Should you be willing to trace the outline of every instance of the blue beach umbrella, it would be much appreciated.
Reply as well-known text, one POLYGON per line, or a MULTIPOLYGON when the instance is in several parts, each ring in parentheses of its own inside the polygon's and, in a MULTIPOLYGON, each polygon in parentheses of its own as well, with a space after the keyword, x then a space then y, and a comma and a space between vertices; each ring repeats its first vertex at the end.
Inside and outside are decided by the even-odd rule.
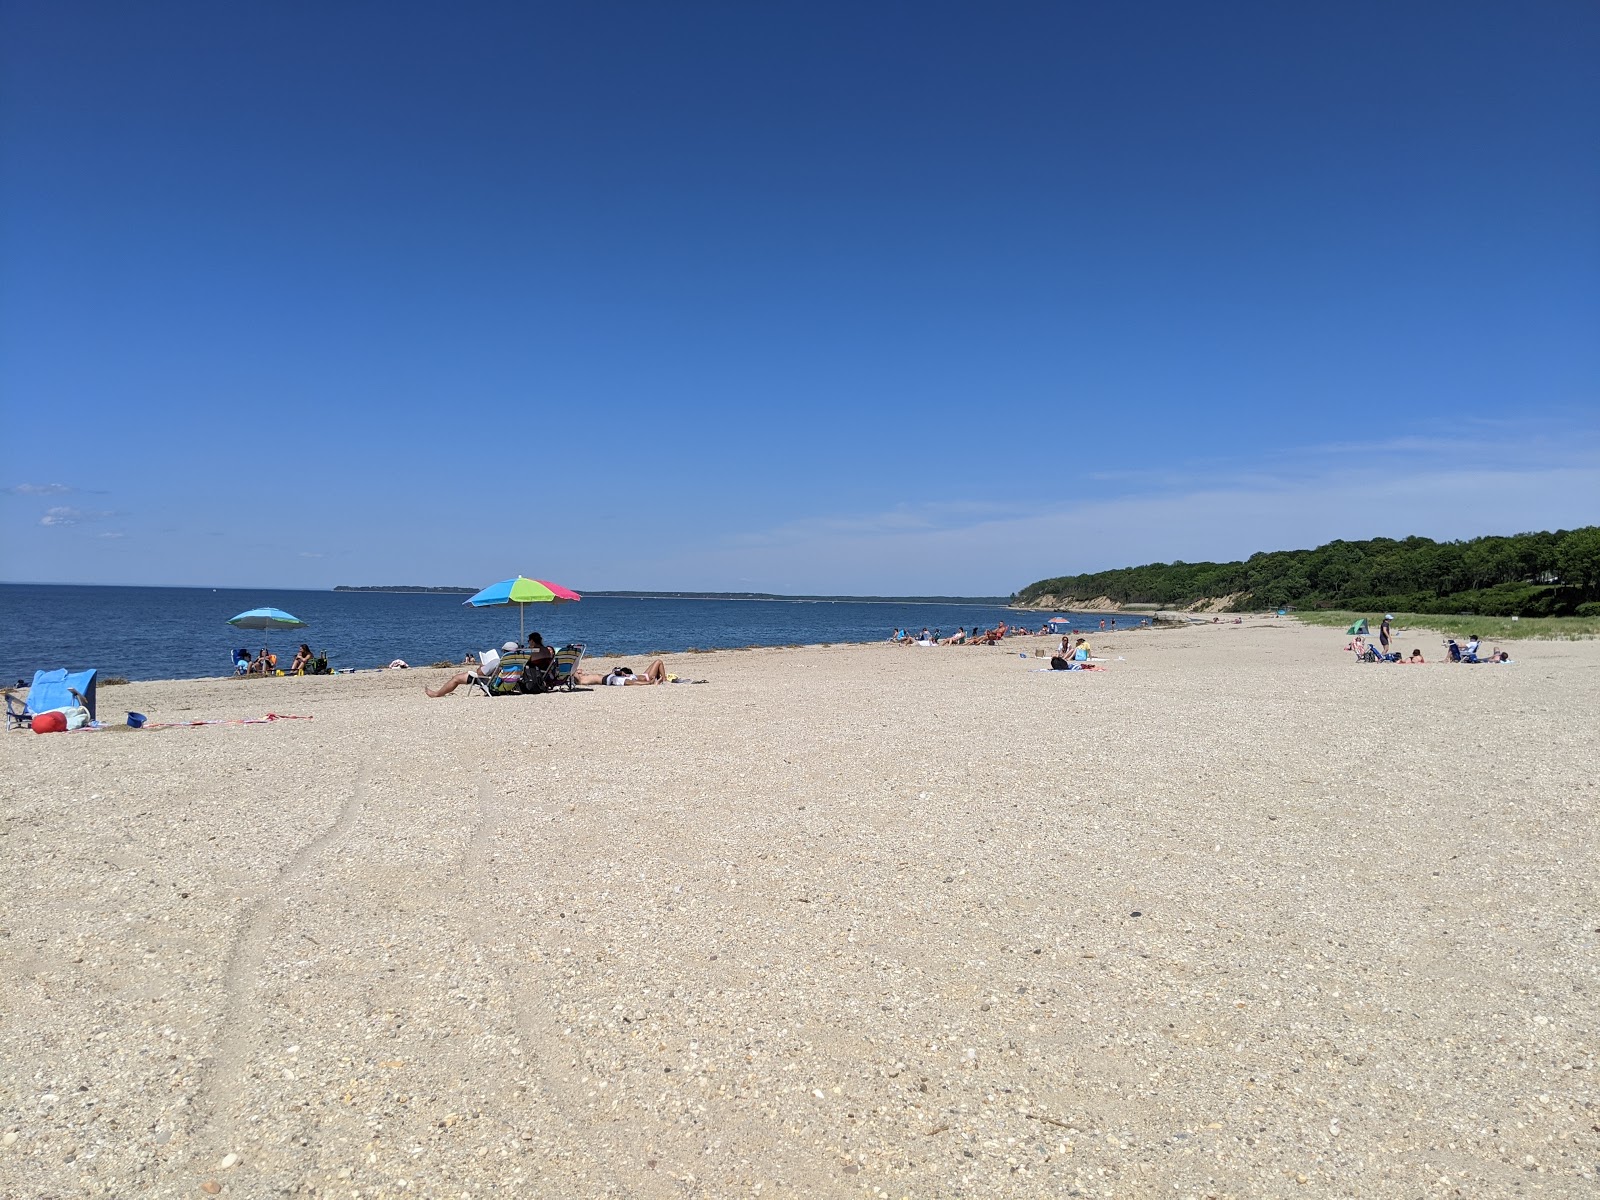
POLYGON ((269 607, 263 607, 246 611, 230 619, 227 624, 244 630, 268 632, 301 628, 305 627, 307 623, 282 610, 269 607))
POLYGON ((305 622, 282 610, 275 608, 265 607, 246 611, 230 619, 227 623, 240 629, 256 631, 270 631, 285 630, 306 627, 305 622))

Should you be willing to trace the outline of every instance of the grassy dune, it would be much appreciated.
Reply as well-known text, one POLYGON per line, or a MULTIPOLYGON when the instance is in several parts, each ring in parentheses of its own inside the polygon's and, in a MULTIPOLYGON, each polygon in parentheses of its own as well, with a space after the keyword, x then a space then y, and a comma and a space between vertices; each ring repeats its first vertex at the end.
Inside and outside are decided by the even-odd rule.
MULTIPOLYGON (((1396 612, 1392 625, 1402 632, 1399 641, 1415 630, 1433 631, 1443 635, 1455 636, 1475 633, 1487 640, 1544 639, 1549 640, 1570 640, 1600 637, 1600 617, 1528 617, 1522 618, 1427 614, 1396 612)), ((1366 616, 1375 634, 1384 613, 1323 610, 1319 611, 1297 611, 1292 615, 1308 625, 1345 628, 1366 616)))

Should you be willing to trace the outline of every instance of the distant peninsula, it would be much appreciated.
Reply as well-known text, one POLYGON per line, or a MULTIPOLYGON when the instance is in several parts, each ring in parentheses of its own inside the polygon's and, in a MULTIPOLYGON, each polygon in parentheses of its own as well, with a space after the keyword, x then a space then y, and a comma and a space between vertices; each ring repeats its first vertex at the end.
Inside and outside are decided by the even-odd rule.
POLYGON ((471 595, 482 589, 469 587, 401 585, 377 586, 365 586, 337 585, 332 589, 336 592, 419 593, 436 594, 460 594, 471 595))
POLYGON ((807 602, 902 603, 931 603, 1005 605, 1010 600, 1009 596, 913 596, 776 594, 751 592, 647 591, 587 591, 582 593, 585 597, 608 598, 717 600, 743 600, 807 602))
MULTIPOLYGON (((898 603, 1005 605, 1011 600, 1010 596, 902 596, 848 595, 791 595, 753 592, 653 591, 597 591, 582 591, 583 596, 589 598, 721 600, 739 600, 811 602, 898 603)), ((402 585, 372 586, 337 585, 333 590, 338 592, 456 594, 471 595, 482 589, 469 587, 402 585)))

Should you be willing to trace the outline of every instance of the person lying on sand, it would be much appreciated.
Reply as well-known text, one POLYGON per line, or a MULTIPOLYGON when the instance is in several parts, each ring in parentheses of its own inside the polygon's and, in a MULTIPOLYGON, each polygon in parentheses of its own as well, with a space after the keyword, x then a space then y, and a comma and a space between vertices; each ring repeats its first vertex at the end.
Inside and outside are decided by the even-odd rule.
POLYGON ((948 638, 944 639, 939 643, 942 645, 950 645, 963 644, 966 640, 966 633, 964 628, 958 627, 957 633, 948 638))
POLYGON ((624 666, 615 668, 603 675, 579 673, 575 675, 576 684, 584 686, 644 686, 660 684, 669 681, 662 659, 656 659, 647 667, 642 675, 634 673, 632 669, 624 666))

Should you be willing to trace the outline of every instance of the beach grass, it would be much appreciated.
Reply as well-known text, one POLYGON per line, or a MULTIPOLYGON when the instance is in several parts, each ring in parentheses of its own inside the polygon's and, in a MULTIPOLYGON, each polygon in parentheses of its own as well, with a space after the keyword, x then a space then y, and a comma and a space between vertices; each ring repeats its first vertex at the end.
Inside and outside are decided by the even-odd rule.
MULTIPOLYGON (((1397 630, 1408 631, 1418 629, 1433 631, 1443 635, 1458 636, 1474 633, 1486 640, 1518 640, 1522 639, 1573 640, 1600 637, 1600 617, 1529 617, 1521 618, 1408 613, 1396 612, 1392 624, 1397 630)), ((1365 617, 1375 634, 1384 614, 1329 610, 1293 612, 1295 618, 1309 625, 1344 628, 1365 617)))

